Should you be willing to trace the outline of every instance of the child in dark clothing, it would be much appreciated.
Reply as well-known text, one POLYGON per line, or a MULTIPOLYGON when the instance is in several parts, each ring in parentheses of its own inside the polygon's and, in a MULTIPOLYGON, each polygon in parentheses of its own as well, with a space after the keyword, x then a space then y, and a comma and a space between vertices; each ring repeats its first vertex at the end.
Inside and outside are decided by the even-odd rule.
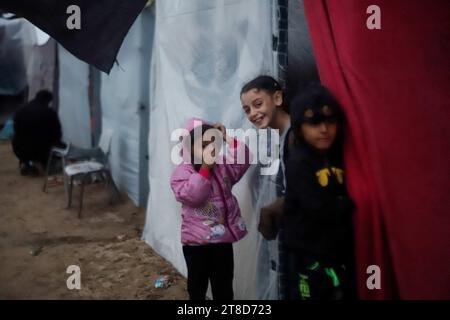
POLYGON ((351 214, 353 210, 353 203, 348 196, 344 180, 342 157, 342 140, 343 116, 338 104, 325 87, 318 85, 310 85, 302 94, 295 97, 291 103, 292 128, 296 142, 290 153, 286 166, 287 185, 283 219, 284 218, 285 238, 289 253, 288 264, 290 279, 289 299, 341 299, 348 296, 348 287, 351 281, 348 275, 352 267, 352 227, 351 214))

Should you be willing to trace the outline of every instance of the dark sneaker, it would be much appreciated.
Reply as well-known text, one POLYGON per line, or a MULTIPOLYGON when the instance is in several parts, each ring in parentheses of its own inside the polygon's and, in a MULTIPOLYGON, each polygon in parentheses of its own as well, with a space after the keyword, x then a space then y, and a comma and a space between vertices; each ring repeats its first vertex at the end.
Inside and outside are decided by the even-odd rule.
POLYGON ((31 162, 25 163, 20 163, 20 172, 22 176, 29 176, 36 177, 40 175, 40 171, 39 171, 38 167, 36 167, 34 163, 30 161, 31 162))
POLYGON ((20 173, 22 176, 26 176, 29 175, 29 167, 28 165, 24 163, 20 163, 20 173))
POLYGON ((39 176, 39 170, 35 165, 31 165, 30 167, 29 165, 29 175, 33 177, 35 177, 39 176))

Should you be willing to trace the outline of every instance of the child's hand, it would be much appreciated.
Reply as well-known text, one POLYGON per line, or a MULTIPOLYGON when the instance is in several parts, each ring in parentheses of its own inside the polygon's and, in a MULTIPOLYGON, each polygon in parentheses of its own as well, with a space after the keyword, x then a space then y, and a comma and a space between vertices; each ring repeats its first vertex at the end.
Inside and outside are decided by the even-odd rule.
POLYGON ((280 219, 283 211, 284 202, 284 198, 278 198, 273 203, 267 206, 261 208, 260 213, 260 221, 258 226, 258 230, 263 236, 268 241, 276 239, 280 223, 280 219))
POLYGON ((226 127, 221 123, 217 123, 212 126, 222 132, 223 139, 225 142, 230 144, 233 143, 234 139, 230 137, 226 134, 226 127))
POLYGON ((216 158, 216 151, 214 143, 210 143, 203 151, 203 155, 202 168, 211 169, 214 167, 216 158))
POLYGON ((227 137, 226 132, 226 127, 221 123, 217 123, 213 125, 214 128, 219 130, 222 134, 223 139, 225 142, 227 137))
POLYGON ((201 165, 201 169, 203 169, 212 170, 215 165, 215 163, 211 164, 208 164, 204 163, 201 165))

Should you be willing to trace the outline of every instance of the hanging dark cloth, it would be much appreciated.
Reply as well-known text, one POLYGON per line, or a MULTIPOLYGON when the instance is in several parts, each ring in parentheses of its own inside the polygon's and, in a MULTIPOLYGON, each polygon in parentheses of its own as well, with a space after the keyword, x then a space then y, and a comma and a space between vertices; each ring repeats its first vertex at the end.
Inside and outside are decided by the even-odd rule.
POLYGON ((135 20, 146 4, 148 0, 32 0, 0 0, 0 10, 13 13, 28 20, 52 37, 75 56, 105 72, 109 73, 116 59, 118 52, 127 33, 135 20), (81 12, 81 29, 68 30, 67 25, 67 20, 71 15, 66 9, 73 4, 79 7, 81 12))

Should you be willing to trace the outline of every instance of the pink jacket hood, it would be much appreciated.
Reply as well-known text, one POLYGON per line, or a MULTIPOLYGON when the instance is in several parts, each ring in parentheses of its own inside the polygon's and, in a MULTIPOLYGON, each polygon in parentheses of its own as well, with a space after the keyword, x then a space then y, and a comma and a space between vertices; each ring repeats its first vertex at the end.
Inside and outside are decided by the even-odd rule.
POLYGON ((183 136, 182 143, 182 153, 183 161, 187 163, 190 163, 190 158, 191 152, 190 148, 186 145, 188 137, 191 131, 195 128, 201 125, 205 124, 210 125, 212 126, 213 124, 202 119, 195 117, 193 117, 188 120, 185 126, 186 131, 183 136))

